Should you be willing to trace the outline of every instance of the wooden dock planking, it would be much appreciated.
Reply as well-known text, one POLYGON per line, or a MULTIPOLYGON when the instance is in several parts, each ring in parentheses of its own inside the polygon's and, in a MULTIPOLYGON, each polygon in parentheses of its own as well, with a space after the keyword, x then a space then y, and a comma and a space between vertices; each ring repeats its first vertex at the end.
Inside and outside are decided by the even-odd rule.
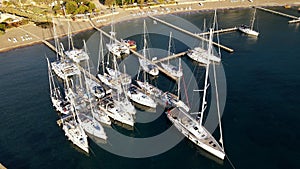
MULTIPOLYGON (((198 35, 183 29, 171 24, 167 22, 157 18, 153 16, 148 15, 148 17, 159 22, 168 26, 172 28, 182 32, 198 39, 203 40, 207 42, 209 41, 209 40, 200 36, 198 36, 198 35)), ((234 50, 225 46, 222 45, 215 42, 212 42, 213 45, 220 47, 220 48, 225 50, 229 52, 233 52, 234 50)))
MULTIPOLYGON (((238 30, 238 28, 236 27, 232 28, 228 28, 222 29, 215 31, 213 31, 214 34, 219 33, 223 33, 230 32, 238 30)), ((204 32, 202 33, 198 33, 197 35, 201 36, 205 35, 209 35, 209 32, 204 32)))
POLYGON ((289 24, 296 23, 300 22, 300 19, 295 20, 297 19, 288 21, 289 24))
POLYGON ((186 54, 186 52, 183 52, 179 53, 165 57, 161 59, 155 60, 154 59, 153 63, 157 63, 169 60, 174 59, 178 57, 182 56, 186 54))
POLYGON ((255 7, 258 9, 268 12, 282 16, 287 17, 294 20, 289 21, 287 22, 290 23, 295 23, 300 22, 300 17, 298 17, 291 15, 280 12, 265 8, 261 7, 255 7))

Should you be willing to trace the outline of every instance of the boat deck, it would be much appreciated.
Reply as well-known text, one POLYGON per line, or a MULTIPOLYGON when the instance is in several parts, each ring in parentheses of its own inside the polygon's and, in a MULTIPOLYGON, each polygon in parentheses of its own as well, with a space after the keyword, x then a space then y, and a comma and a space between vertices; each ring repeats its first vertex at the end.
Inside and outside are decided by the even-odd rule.
POLYGON ((204 126, 203 126, 186 112, 185 112, 179 108, 173 108, 166 113, 168 113, 168 117, 179 131, 183 134, 190 140, 196 144, 198 146, 202 148, 208 152, 216 156, 221 159, 224 159, 225 154, 223 149, 211 134, 206 130, 204 126))

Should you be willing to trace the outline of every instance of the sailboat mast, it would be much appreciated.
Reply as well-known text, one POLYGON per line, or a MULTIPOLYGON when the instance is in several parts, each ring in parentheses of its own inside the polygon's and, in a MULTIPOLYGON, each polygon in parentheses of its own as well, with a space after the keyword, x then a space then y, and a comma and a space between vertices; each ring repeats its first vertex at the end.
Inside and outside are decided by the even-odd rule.
POLYGON ((254 10, 253 17, 251 21, 251 30, 253 30, 254 22, 255 20, 256 8, 254 10))
POLYGON ((181 82, 180 84, 181 80, 181 75, 178 79, 177 93, 177 97, 179 100, 180 96, 180 88, 181 82))
MULTIPOLYGON (((172 36, 172 32, 170 32, 169 40, 168 47, 168 56, 172 55, 171 54, 171 42, 172 36)), ((168 62, 169 65, 169 59, 167 60, 168 62)))
MULTIPOLYGON (((206 99, 206 95, 208 86, 208 82, 209 66, 209 59, 208 59, 209 57, 207 56, 207 62, 206 67, 205 80, 203 94, 202 101, 202 105, 200 115, 200 122, 199 122, 202 126, 203 120, 203 115, 207 105, 206 99)), ((212 29, 210 29, 210 34, 208 48, 208 54, 209 56, 212 55, 212 29)))
POLYGON ((220 109, 219 100, 218 91, 217 80, 216 76, 215 63, 213 63, 213 69, 215 85, 216 98, 217 110, 218 116, 219 126, 220 134, 220 138, 219 143, 220 141, 223 151, 224 151, 223 139, 222 128, 221 122, 220 109))
MULTIPOLYGON (((203 34, 206 30, 206 19, 204 17, 203 26, 203 34)), ((202 40, 202 49, 204 49, 204 40, 202 40)), ((205 34, 204 33, 202 38, 205 38, 205 34)))
POLYGON ((50 94, 52 98, 53 93, 52 89, 53 89, 52 83, 54 82, 52 82, 53 78, 50 66, 49 59, 46 57, 48 68, 49 82, 49 84, 50 94))
MULTIPOLYGON (((87 85, 87 80, 86 82, 87 77, 85 72, 84 70, 85 84, 86 88, 89 102, 91 111, 91 113, 94 121, 94 113, 92 105, 90 96, 90 92, 87 85)), ((88 60, 87 59, 87 65, 89 74, 90 76, 90 68, 88 60)))
POLYGON ((147 43, 146 36, 146 23, 144 19, 144 36, 143 34, 144 39, 142 40, 144 40, 144 44, 143 49, 144 60, 146 60, 146 47, 147 43))
MULTIPOLYGON (((146 47, 147 43, 146 38, 146 23, 144 19, 144 25, 143 29, 144 27, 143 33, 144 31, 143 40, 144 40, 143 53, 144 58, 143 58, 146 62, 146 47)), ((146 82, 146 73, 144 70, 143 72, 144 78, 143 76, 144 80, 143 78, 144 82, 146 82)))
POLYGON ((69 20, 68 22, 68 40, 69 50, 74 49, 74 46, 72 36, 70 25, 69 20))

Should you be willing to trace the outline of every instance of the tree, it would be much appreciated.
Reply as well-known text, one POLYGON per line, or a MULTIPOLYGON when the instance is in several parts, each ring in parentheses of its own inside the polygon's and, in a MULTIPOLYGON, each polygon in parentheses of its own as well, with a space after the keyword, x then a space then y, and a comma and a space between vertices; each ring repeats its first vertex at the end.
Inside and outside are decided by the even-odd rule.
POLYGON ((115 0, 105 0, 105 5, 110 6, 114 4, 115 2, 115 0))
POLYGON ((89 8, 88 7, 84 5, 80 5, 79 8, 78 7, 74 13, 75 14, 84 14, 89 8))
POLYGON ((6 26, 4 23, 0 23, 0 31, 1 31, 5 32, 6 26))
POLYGON ((88 6, 90 11, 92 11, 96 9, 96 5, 92 2, 89 2, 87 6, 88 6))
POLYGON ((68 1, 66 4, 66 10, 68 14, 72 14, 76 11, 77 7, 78 7, 76 2, 72 1, 68 1))

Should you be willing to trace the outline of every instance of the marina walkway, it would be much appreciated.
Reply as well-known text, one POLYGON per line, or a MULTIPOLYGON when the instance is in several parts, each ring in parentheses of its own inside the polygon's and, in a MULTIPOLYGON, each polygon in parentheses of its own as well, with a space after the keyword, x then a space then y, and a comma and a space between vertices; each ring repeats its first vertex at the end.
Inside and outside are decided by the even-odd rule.
POLYGON ((280 12, 265 8, 261 7, 255 7, 258 9, 268 12, 282 16, 287 17, 291 19, 294 19, 288 22, 289 23, 295 23, 300 22, 300 17, 298 17, 291 15, 280 12))
POLYGON ((174 59, 178 57, 182 56, 186 54, 186 52, 183 52, 179 53, 165 57, 161 59, 155 60, 154 59, 153 63, 157 63, 169 60, 174 59))
MULTIPOLYGON (((168 26, 172 28, 182 32, 186 34, 201 40, 203 40, 207 42, 209 41, 209 40, 198 35, 183 29, 167 22, 157 18, 153 16, 148 15, 148 17, 152 19, 168 26)), ((225 50, 229 52, 233 52, 234 50, 230 48, 227 47, 215 42, 213 42, 213 46, 214 45, 221 48, 221 49, 225 50)))
MULTIPOLYGON (((229 28, 217 30, 218 31, 213 31, 214 34, 221 33, 223 33, 235 31, 239 29, 236 27, 232 27, 234 28, 229 28)), ((197 35, 201 36, 205 35, 209 35, 209 32, 204 32, 202 33, 198 33, 197 35)))

